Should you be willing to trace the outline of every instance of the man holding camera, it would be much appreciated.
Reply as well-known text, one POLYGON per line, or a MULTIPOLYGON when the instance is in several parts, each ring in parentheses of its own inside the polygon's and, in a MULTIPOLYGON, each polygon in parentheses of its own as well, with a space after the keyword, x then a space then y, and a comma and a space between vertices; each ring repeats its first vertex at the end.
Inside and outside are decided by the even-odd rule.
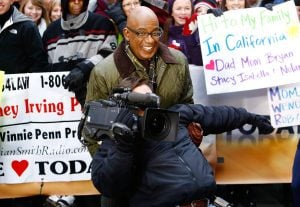
MULTIPOLYGON (((211 168, 200 150, 191 141, 187 128, 188 124, 192 122, 200 123, 204 131, 205 135, 212 133, 220 133, 238 128, 246 124, 251 124, 257 126, 260 133, 270 133, 274 130, 267 118, 256 114, 248 113, 245 109, 225 106, 213 107, 199 105, 183 104, 178 104, 169 108, 170 113, 179 113, 179 124, 171 123, 176 126, 176 134, 171 137, 163 135, 159 141, 157 136, 143 137, 145 128, 141 127, 135 130, 136 119, 134 113, 129 107, 121 108, 120 112, 112 126, 116 126, 117 130, 113 127, 112 136, 102 136, 102 144, 93 158, 92 167, 92 179, 95 186, 104 196, 116 198, 124 201, 123 206, 153 206, 174 207, 177 205, 184 205, 191 206, 199 203, 193 200, 204 198, 214 198, 213 194, 216 187, 213 172, 211 168), (124 202, 128 199, 128 203, 124 202), (132 133, 135 131, 139 133, 132 133)), ((138 78, 130 77, 125 79, 125 82, 132 81, 130 85, 123 85, 123 87, 131 87, 135 93, 152 93, 151 88, 147 85, 147 81, 138 78)), ((147 120, 148 114, 142 115, 139 112, 139 117, 147 120)), ((157 131, 164 130, 169 131, 168 129, 159 127, 157 131)), ((148 100, 149 95, 147 94, 145 100, 148 100)), ((140 122, 138 126, 144 125, 140 122)), ((146 108, 146 113, 150 108, 146 108)), ((134 106, 138 104, 131 103, 134 106)))

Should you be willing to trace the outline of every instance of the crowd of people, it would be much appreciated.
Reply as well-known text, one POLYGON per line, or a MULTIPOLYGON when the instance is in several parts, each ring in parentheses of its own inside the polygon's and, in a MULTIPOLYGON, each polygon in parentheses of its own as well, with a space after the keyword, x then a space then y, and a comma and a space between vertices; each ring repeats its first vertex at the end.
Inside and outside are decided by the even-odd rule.
MULTIPOLYGON (((204 189, 200 182, 213 176, 212 170, 207 167, 204 174, 194 177, 175 179, 187 173, 181 169, 190 169, 192 173, 201 171, 197 162, 204 162, 202 152, 191 142, 203 138, 199 133, 191 133, 191 128, 197 132, 201 131, 205 134, 218 133, 241 126, 246 123, 256 125, 263 133, 271 133, 273 129, 265 118, 259 115, 254 115, 240 109, 229 108, 211 108, 193 104, 193 88, 189 70, 189 64, 203 66, 197 22, 197 16, 211 13, 217 17, 227 11, 259 6, 264 6, 268 9, 282 1, 259 0, 255 1, 239 0, 122 0, 0 0, 0 68, 7 74, 68 71, 65 81, 65 89, 73 92, 82 106, 89 101, 109 98, 113 89, 130 78, 137 80, 147 80, 138 85, 132 85, 134 80, 130 79, 132 90, 141 85, 149 86, 145 92, 157 94, 160 98, 162 108, 179 111, 186 116, 180 126, 180 135, 172 145, 163 143, 138 143, 146 150, 142 154, 132 147, 134 142, 132 136, 123 136, 128 142, 105 140, 102 147, 95 142, 88 145, 91 156, 95 158, 92 165, 92 178, 96 188, 102 193, 100 203, 100 196, 89 197, 89 202, 101 207, 151 206, 151 198, 153 206, 189 206, 195 200, 210 196, 215 191, 214 180, 204 189), (156 151, 152 157, 159 157, 168 169, 173 171, 161 171, 156 165, 157 159, 137 161, 136 156, 147 158, 146 151, 162 147, 164 151, 156 151), (127 179, 118 174, 113 181, 99 178, 114 178, 115 170, 124 167, 123 174, 128 178, 137 177, 141 180, 127 179), (213 118, 228 121, 218 125, 202 120, 204 114, 213 118), (158 175, 177 182, 167 183, 153 179, 158 175), (188 196, 178 190, 185 185, 191 192, 188 196), (107 169, 106 160, 109 156, 104 154, 111 150, 110 157, 111 166, 107 169), (131 194, 124 198, 119 196, 119 189, 131 194), (142 164, 146 162, 141 171, 133 172, 132 169, 142 164), (180 154, 180 162, 172 160, 172 156, 180 154), (158 186, 155 195, 153 189, 153 184, 158 186), (158 190, 161 185, 168 193, 158 190), (147 183, 150 176, 154 183, 147 183), (160 200, 156 197, 160 195, 165 195, 160 200), (175 162, 172 167, 165 164, 175 162), (172 147, 179 150, 172 153, 172 147), (191 184, 191 178, 198 184, 191 184), (117 160, 122 155, 123 162, 117 160), (161 203, 153 204, 154 200, 161 203), (216 109, 220 113, 213 113, 216 109), (191 156, 196 158, 189 160, 191 156)), ((300 206, 300 178, 299 174, 300 162, 300 143, 295 156, 292 179, 292 187, 295 207, 300 206)), ((37 206, 34 199, 4 199, 0 200, 0 206, 37 206)), ((132 127, 130 118, 119 120, 127 129, 132 127)), ((295 0, 297 12, 300 20, 300 0, 295 0)))

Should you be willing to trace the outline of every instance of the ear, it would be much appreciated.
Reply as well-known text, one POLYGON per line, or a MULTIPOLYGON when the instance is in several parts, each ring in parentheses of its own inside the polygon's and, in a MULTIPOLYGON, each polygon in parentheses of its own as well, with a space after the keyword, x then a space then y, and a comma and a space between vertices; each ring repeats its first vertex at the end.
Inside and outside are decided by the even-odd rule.
POLYGON ((123 29, 123 35, 126 40, 129 41, 129 34, 130 36, 129 31, 126 27, 123 29))

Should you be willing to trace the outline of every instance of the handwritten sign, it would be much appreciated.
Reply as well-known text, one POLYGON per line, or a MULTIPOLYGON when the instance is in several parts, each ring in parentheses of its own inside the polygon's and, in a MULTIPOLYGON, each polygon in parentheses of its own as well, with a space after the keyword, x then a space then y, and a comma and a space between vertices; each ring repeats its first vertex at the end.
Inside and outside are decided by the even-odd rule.
POLYGON ((81 115, 81 107, 73 94, 64 89, 63 84, 65 73, 35 73, 29 74, 6 75, 3 88, 3 95, 0 107, 0 183, 11 183, 44 182, 86 180, 90 180, 90 166, 91 158, 86 147, 85 147, 77 140, 77 128, 81 115))
POLYGON ((281 86, 270 88, 269 87, 268 94, 268 100, 271 120, 272 126, 277 127, 282 127, 300 125, 300 85, 298 84, 292 84, 290 85, 281 86))
POLYGON ((264 88, 299 82, 300 68, 300 37, 300 25, 293 0, 273 7, 273 12, 261 7, 230 11, 226 11, 221 17, 216 17, 211 14, 198 17, 198 24, 204 67, 207 94, 214 94, 264 88))

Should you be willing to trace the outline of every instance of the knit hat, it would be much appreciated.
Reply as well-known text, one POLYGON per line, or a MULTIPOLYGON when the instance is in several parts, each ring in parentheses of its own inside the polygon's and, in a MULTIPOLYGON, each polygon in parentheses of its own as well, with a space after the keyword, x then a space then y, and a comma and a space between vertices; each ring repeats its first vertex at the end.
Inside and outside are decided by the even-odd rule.
POLYGON ((194 3, 194 9, 195 11, 200 7, 202 6, 207 8, 210 9, 217 8, 217 2, 214 0, 195 0, 194 3))
POLYGON ((294 0, 296 6, 300 6, 300 0, 294 0))

